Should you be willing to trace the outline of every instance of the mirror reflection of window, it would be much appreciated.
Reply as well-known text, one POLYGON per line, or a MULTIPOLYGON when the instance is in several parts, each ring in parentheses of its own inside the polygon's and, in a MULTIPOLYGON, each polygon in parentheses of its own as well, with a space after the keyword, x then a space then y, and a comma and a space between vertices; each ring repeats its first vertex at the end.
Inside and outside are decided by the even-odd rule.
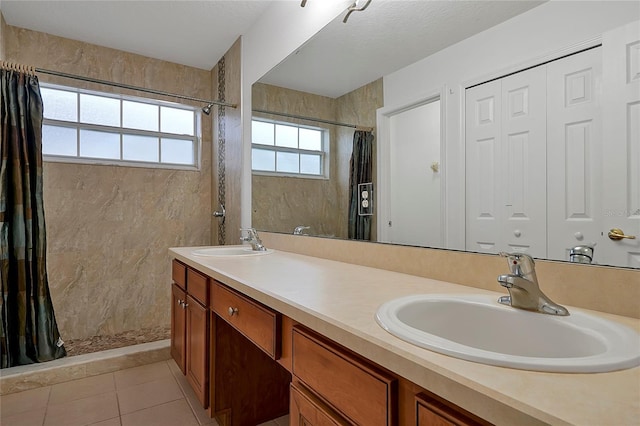
POLYGON ((287 123, 261 120, 254 118, 252 122, 252 170, 259 173, 263 172, 294 177, 329 177, 325 171, 325 165, 328 161, 328 131, 324 129, 287 123))

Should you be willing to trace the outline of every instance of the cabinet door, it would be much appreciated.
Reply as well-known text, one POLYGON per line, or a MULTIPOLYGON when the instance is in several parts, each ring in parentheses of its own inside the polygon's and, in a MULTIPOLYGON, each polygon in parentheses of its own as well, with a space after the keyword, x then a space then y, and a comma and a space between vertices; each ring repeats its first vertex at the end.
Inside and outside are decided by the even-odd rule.
POLYGON ((173 283, 172 288, 171 315, 171 355, 179 367, 183 374, 185 374, 186 339, 185 328, 185 310, 184 305, 186 302, 186 293, 177 285, 173 283))
POLYGON ((204 409, 208 407, 208 332, 208 310, 189 295, 187 296, 186 311, 186 375, 204 409))
POLYGON ((342 419, 334 412, 323 404, 318 399, 314 397, 308 392, 292 383, 290 387, 290 426, 334 426, 345 425, 349 424, 342 419))

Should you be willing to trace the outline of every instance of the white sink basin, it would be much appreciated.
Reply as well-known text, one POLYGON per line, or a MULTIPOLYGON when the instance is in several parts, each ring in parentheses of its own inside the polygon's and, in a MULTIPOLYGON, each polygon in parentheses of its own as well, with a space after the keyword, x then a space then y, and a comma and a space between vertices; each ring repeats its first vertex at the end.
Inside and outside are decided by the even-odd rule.
POLYGON ((237 257, 258 256, 270 254, 275 251, 271 249, 267 249, 266 251, 254 251, 251 247, 242 245, 238 246, 222 246, 205 248, 193 250, 191 254, 198 256, 204 256, 237 257))
POLYGON ((525 311, 498 304, 495 296, 485 295, 414 295, 393 300, 381 305, 376 314, 376 320, 381 327, 399 338, 421 347, 462 359, 488 364, 520 369, 554 372, 605 372, 640 366, 640 335, 629 327, 582 312, 570 309, 570 316, 561 317, 525 311))

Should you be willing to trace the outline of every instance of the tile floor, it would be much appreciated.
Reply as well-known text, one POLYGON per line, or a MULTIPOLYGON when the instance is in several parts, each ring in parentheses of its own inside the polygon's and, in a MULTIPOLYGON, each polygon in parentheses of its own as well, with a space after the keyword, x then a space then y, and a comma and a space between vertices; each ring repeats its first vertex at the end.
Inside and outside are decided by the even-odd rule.
MULTIPOLYGON (((180 426, 218 425, 200 406, 186 379, 172 360, 169 360, 114 372, 6 395, 0 397, 0 424, 4 426, 77 426, 84 425, 107 426, 180 426)), ((287 415, 259 426, 285 426, 289 424, 287 415)))

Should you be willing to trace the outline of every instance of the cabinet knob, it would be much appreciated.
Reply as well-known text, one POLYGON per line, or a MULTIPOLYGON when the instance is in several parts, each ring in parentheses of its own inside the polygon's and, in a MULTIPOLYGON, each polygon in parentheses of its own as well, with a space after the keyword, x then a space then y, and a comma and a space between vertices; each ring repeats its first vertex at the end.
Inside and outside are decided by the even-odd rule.
POLYGON ((233 316, 233 315, 238 313, 238 308, 229 307, 228 310, 229 315, 232 316, 233 316))

